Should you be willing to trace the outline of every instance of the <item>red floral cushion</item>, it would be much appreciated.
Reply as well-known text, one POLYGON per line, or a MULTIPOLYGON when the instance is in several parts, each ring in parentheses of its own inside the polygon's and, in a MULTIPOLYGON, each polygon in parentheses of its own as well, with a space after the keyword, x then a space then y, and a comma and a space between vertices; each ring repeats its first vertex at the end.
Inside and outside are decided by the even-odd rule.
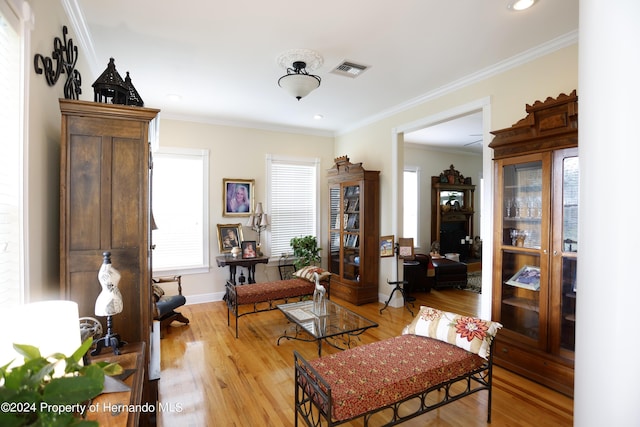
POLYGON ((405 329, 403 333, 419 335, 439 339, 474 353, 486 359, 488 358, 491 344, 495 336, 503 326, 499 323, 468 316, 464 316, 454 313, 447 312, 429 307, 421 306, 419 313, 405 329))
POLYGON ((287 298, 297 297, 305 295, 312 295, 316 286, 312 283, 302 279, 290 279, 284 280, 243 285, 236 286, 237 301, 237 305, 257 303, 287 298))
POLYGON ((333 418, 338 421, 361 415, 369 411, 380 408, 464 374, 483 365, 485 361, 478 356, 453 345, 431 338, 413 335, 403 335, 318 358, 308 362, 331 387, 333 403, 333 418))

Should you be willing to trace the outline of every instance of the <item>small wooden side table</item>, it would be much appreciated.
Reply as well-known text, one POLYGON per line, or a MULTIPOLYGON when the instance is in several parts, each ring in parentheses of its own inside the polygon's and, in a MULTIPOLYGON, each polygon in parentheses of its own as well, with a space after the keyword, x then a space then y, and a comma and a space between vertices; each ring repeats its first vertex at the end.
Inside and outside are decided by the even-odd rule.
POLYGON ((230 255, 222 255, 216 257, 216 262, 219 267, 229 266, 230 274, 229 282, 235 285, 236 283, 236 270, 237 266, 245 267, 248 271, 248 283, 250 284, 255 283, 255 269, 257 264, 267 264, 269 260, 269 257, 241 258, 235 258, 230 255))
MULTIPOLYGON (((121 348, 121 355, 116 355, 111 351, 107 351, 100 355, 92 358, 92 363, 103 361, 118 363, 124 369, 135 369, 134 373, 124 380, 131 390, 126 391, 100 394, 91 401, 91 405, 86 417, 88 420, 97 421, 101 427, 117 426, 135 427, 139 425, 140 411, 134 409, 142 406, 142 398, 145 374, 145 343, 130 343, 121 348)), ((155 402, 151 402, 151 407, 155 409, 155 402)))

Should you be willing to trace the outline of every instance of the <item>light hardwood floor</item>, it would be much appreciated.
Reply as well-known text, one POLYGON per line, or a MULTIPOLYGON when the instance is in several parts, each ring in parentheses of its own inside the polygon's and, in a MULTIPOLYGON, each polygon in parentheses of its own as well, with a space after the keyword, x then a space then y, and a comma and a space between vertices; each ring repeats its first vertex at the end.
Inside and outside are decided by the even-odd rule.
MULTIPOLYGON (((187 306, 180 309, 191 322, 189 326, 171 326, 161 343, 162 351, 161 364, 162 376, 159 382, 159 400, 163 407, 173 409, 158 413, 159 427, 184 426, 294 426, 293 349, 297 350, 308 360, 317 357, 316 343, 285 340, 276 346, 277 339, 289 325, 279 310, 248 315, 240 318, 239 339, 235 338, 232 318, 230 327, 227 326, 227 309, 223 301, 187 306)), ((492 421, 491 426, 572 426, 572 399, 496 366, 494 370, 492 421)), ((406 422, 402 426, 486 426, 487 392, 480 392, 406 422)), ((387 308, 381 315, 379 311, 383 304, 377 303, 355 306, 335 298, 333 300, 378 323, 379 327, 370 329, 361 336, 361 343, 367 343, 398 335, 406 324, 411 322, 413 316, 404 308, 387 308)), ((477 315, 480 295, 467 291, 452 289, 413 294, 417 297, 414 313, 421 304, 468 315, 477 315)), ((340 351, 324 345, 322 355, 340 351)), ((361 426, 363 420, 359 420, 346 426, 361 426)))

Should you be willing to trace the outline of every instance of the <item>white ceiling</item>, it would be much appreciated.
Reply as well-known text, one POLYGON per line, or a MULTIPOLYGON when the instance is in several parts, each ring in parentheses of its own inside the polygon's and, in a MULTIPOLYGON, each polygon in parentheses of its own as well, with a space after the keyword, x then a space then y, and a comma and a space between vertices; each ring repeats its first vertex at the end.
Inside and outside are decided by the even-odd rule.
MULTIPOLYGON (((578 25, 578 0, 540 0, 528 11, 514 12, 507 9, 508 0, 397 0, 392 3, 367 0, 327 0, 320 2, 285 0, 182 0, 178 2, 167 0, 69 0, 82 55, 87 55, 93 75, 83 76, 84 91, 93 93, 91 86, 113 56, 118 72, 123 76, 129 71, 134 85, 148 107, 161 108, 163 117, 326 135, 333 135, 353 129, 437 95, 448 88, 506 66, 517 59, 535 56, 535 52, 554 49, 567 40, 575 42, 578 25), (313 72, 323 78, 320 88, 298 102, 276 84, 285 71, 276 61, 283 51, 300 48, 311 49, 322 55, 325 63, 313 72), (371 66, 356 79, 330 74, 331 70, 344 60, 371 66), (314 121, 316 113, 325 117, 314 121), (181 98, 172 102, 171 95, 181 98)), ((480 139, 477 116, 451 127, 442 135, 408 135, 407 140, 432 144, 455 143, 460 146, 480 139)))

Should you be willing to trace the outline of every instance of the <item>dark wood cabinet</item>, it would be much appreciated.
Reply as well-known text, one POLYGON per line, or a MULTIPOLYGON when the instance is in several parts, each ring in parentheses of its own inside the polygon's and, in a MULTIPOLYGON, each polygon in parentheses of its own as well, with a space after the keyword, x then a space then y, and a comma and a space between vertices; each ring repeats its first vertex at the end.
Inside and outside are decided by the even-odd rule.
POLYGON ((470 184, 442 182, 442 176, 432 176, 432 211, 431 240, 440 242, 440 254, 459 253, 461 261, 466 261, 471 240, 474 236, 473 222, 475 210, 474 206, 475 192, 475 185, 470 184))
POLYGON ((492 318, 505 326, 497 336, 494 357, 495 363, 568 395, 573 395, 575 318, 577 289, 576 274, 578 254, 578 138, 577 97, 574 93, 526 106, 528 116, 510 128, 492 132, 496 136, 490 145, 494 150, 495 167, 494 214, 494 252, 492 318))
POLYGON ((361 304, 378 301, 380 218, 379 171, 369 171, 364 169, 361 163, 352 164, 347 156, 336 158, 334 167, 328 170, 328 178, 330 198, 329 214, 330 222, 328 251, 329 255, 329 269, 334 275, 331 280, 331 294, 354 304, 361 304))

